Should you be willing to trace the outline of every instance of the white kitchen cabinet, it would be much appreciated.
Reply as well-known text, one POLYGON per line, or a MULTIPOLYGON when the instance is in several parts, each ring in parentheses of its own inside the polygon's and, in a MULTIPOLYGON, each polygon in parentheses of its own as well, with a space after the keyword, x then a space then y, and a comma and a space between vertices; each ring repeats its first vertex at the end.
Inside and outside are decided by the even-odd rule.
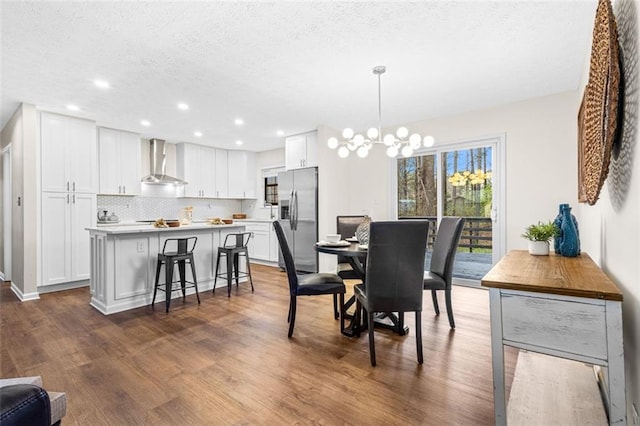
POLYGON ((249 255, 251 260, 257 260, 270 261, 270 239, 269 224, 265 222, 251 222, 243 221, 246 231, 253 233, 253 237, 248 244, 249 255))
POLYGON ((228 151, 221 149, 216 149, 215 176, 215 184, 216 188, 215 193, 215 197, 220 198, 228 198, 229 194, 228 159, 228 151))
POLYGON ((269 261, 274 262, 279 262, 279 256, 280 248, 276 233, 272 223, 269 223, 270 237, 270 242, 269 261))
POLYGON ((288 170, 317 166, 317 132, 313 131, 308 133, 290 136, 285 139, 285 167, 288 170))
POLYGON ((90 243, 89 234, 85 227, 95 226, 96 216, 96 194, 66 192, 42 192, 42 285, 50 285, 90 279, 90 243))
POLYGON ((177 169, 177 177, 186 181, 184 192, 184 197, 199 197, 212 198, 216 197, 215 183, 216 149, 210 147, 194 144, 181 143, 176 145, 177 169))
POLYGON ((256 178, 257 168, 256 153, 245 151, 228 151, 228 186, 229 190, 228 194, 229 198, 256 198, 256 178))
POLYGON ((96 131, 95 122, 61 115, 42 112, 40 116, 41 122, 40 130, 41 148, 41 191, 67 191, 89 193, 96 193, 98 189, 98 172, 96 131))
POLYGON ((105 128, 99 128, 98 133, 100 182, 99 187, 99 194, 140 195, 141 170, 141 150, 140 135, 128 132, 105 128))

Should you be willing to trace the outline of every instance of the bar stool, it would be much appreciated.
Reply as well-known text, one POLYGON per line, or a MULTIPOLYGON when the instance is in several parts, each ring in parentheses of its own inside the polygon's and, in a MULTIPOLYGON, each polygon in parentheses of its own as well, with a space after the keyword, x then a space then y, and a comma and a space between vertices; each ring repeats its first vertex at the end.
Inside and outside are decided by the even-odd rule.
POLYGON ((218 277, 227 281, 228 297, 230 297, 233 275, 235 275, 236 285, 239 286, 239 278, 249 277, 251 285, 251 291, 254 291, 250 268, 249 258, 247 245, 253 234, 252 232, 246 232, 242 233, 232 233, 227 235, 222 246, 218 248, 213 291, 214 294, 218 277), (239 269, 239 256, 244 256, 246 260, 246 266, 247 272, 241 272, 239 269), (226 256, 226 272, 218 273, 221 256, 226 256))
POLYGON ((175 238, 165 240, 162 252, 158 254, 154 292, 151 306, 153 307, 158 289, 165 292, 165 298, 166 312, 168 313, 170 304, 172 291, 182 290, 184 301, 186 296, 185 292, 186 288, 194 287, 199 305, 200 301, 198 292, 196 275, 194 263, 193 251, 197 241, 197 237, 189 237, 187 238, 175 238), (186 263, 190 263, 193 281, 187 281, 185 277, 186 270, 186 263), (173 281, 173 270, 176 263, 178 264, 179 274, 180 279, 177 281, 173 281), (163 264, 165 265, 165 283, 159 283, 160 271, 163 264), (173 282, 181 284, 180 288, 173 289, 173 282), (166 249, 169 243, 169 251, 166 249), (165 288, 161 288, 164 284, 165 288))

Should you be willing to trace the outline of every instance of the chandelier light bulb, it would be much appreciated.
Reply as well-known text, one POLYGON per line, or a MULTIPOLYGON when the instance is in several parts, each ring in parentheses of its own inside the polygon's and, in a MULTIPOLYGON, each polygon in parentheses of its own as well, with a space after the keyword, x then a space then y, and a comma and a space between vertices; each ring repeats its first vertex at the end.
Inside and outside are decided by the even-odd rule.
POLYGON ((405 157, 409 157, 413 154, 413 150, 411 146, 409 145, 405 145, 402 149, 401 151, 403 156, 405 157))
POLYGON ((398 149, 394 146, 389 146, 386 151, 387 156, 393 158, 397 157, 398 153, 398 149))
POLYGON ((371 140, 373 140, 377 138, 379 134, 378 129, 373 127, 367 130, 367 137, 371 140))
POLYGON ((347 140, 349 140, 353 137, 354 133, 353 129, 349 128, 345 128, 342 133, 343 138, 347 140))
POLYGON ((399 137, 397 138, 403 139, 407 137, 409 133, 408 129, 405 127, 401 127, 397 129, 396 134, 399 137))
POLYGON ((356 134, 353 139, 353 143, 357 146, 362 146, 364 142, 364 137, 360 134, 356 134))
POLYGON ((338 147, 339 142, 338 142, 337 138, 333 137, 330 137, 327 142, 328 146, 330 149, 334 149, 338 147))
POLYGON ((395 141, 395 136, 394 138, 393 134, 386 134, 383 139, 384 144, 388 146, 392 146, 393 145, 395 141))
POLYGON ((338 153, 339 157, 342 158, 347 158, 349 155, 349 149, 345 146, 343 146, 339 148, 338 153))
POLYGON ((358 157, 363 158, 365 158, 368 154, 369 150, 364 146, 360 146, 357 150, 357 153, 358 157))
POLYGON ((421 138, 419 134, 415 133, 410 136, 409 141, 411 148, 415 150, 419 149, 421 145, 421 138))
POLYGON ((424 147, 430 147, 434 145, 435 141, 434 137, 429 135, 424 137, 423 142, 424 147))
POLYGON ((356 143, 350 142, 346 145, 349 151, 355 151, 358 147, 358 146, 354 144, 356 143))

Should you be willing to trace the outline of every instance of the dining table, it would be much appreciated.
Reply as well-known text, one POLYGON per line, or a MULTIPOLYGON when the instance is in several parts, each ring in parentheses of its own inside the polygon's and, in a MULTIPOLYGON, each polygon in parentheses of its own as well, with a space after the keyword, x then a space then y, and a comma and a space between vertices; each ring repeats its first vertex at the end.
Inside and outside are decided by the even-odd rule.
MULTIPOLYGON (((317 252, 322 253, 345 257, 356 274, 363 283, 365 283, 366 273, 366 263, 368 252, 368 247, 359 243, 358 241, 351 239, 347 241, 343 240, 337 243, 319 242, 315 243, 314 247, 317 252)), ((405 335, 409 332, 409 328, 404 324, 404 317, 403 313, 398 314, 391 312, 377 313, 374 320, 374 327, 379 328, 388 329, 400 335, 405 335)), ((348 314, 347 310, 357 301, 354 294, 344 303, 344 312, 340 313, 350 320, 349 324, 344 329, 342 334, 349 337, 358 336, 362 330, 366 330, 366 324, 356 324, 356 315, 348 314)))

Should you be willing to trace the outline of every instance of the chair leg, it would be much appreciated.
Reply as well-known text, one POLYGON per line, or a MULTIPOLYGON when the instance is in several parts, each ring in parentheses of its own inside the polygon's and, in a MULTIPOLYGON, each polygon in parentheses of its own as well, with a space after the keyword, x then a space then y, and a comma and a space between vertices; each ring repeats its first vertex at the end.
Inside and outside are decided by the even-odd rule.
POLYGON ((198 289, 197 280, 194 263, 193 262, 193 258, 191 258, 190 262, 193 280, 195 290, 197 298, 198 304, 200 304, 200 301, 198 289))
POLYGON ((417 352, 418 363, 423 365, 423 349, 422 342, 421 311, 415 311, 416 342, 417 352))
POLYGON ((338 307, 337 300, 337 294, 334 293, 333 296, 333 301, 334 315, 334 319, 336 319, 336 321, 339 317, 338 307))
POLYGON ((340 329, 341 335, 344 331, 345 327, 345 320, 344 309, 345 311, 344 304, 344 293, 340 293, 339 296, 339 306, 340 314, 339 312, 340 320, 340 329))
POLYGON ((234 268, 235 276, 236 286, 239 287, 239 255, 240 254, 236 253, 233 255, 234 261, 234 268))
POLYGON ((231 289, 233 281, 233 272, 234 256, 229 254, 227 254, 227 281, 228 297, 230 297, 231 289))
POLYGON ((291 295, 290 308, 290 318, 288 336, 290 339, 292 336, 295 322, 296 310, 296 299, 297 299, 295 295, 291 295))
POLYGON ((369 342, 370 355, 371 365, 375 367, 376 365, 375 345, 374 340, 374 317, 373 312, 367 311, 367 315, 369 327, 368 326, 369 342))
POLYGON ((182 293, 183 295, 183 302, 186 298, 186 276, 185 278, 186 270, 186 265, 184 260, 179 260, 178 263, 179 274, 182 293))
POLYGON ((172 294, 172 290, 173 272, 174 264, 170 260, 165 263, 165 297, 166 313, 168 313, 172 294))
POLYGON ((445 290, 445 299, 447 312, 450 325, 451 329, 455 329, 455 325, 452 306, 451 295, 451 289, 447 289, 449 290, 445 290))
POLYGON ((250 267, 250 260, 247 252, 245 255, 246 261, 246 265, 247 271, 251 286, 251 290, 253 293, 254 289, 251 272, 250 267))
POLYGON ((436 290, 431 290, 432 294, 432 296, 433 304, 436 315, 439 315, 440 313, 439 307, 438 303, 436 290))
POLYGON ((213 288, 212 293, 215 293, 216 283, 217 283, 218 273, 220 261, 221 254, 218 251, 217 257, 215 270, 214 279, 214 284, 213 288))
POLYGON ((359 338, 361 334, 362 324, 362 305, 359 299, 356 299, 356 305, 354 314, 355 334, 359 338))
POLYGON ((156 297, 158 285, 159 284, 160 270, 162 265, 162 261, 158 260, 157 262, 156 273, 154 292, 151 307, 152 305, 153 308, 156 297))

